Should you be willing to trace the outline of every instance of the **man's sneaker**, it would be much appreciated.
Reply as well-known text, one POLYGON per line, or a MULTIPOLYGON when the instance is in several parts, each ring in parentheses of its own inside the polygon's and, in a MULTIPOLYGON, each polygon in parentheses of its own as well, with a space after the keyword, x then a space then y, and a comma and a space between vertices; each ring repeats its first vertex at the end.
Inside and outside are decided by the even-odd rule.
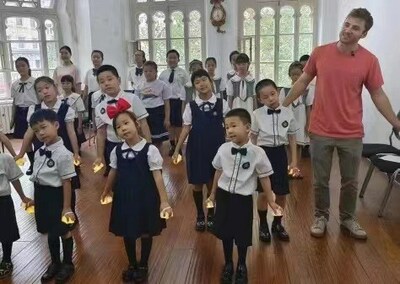
POLYGON ((327 220, 324 216, 320 216, 315 219, 313 224, 311 227, 311 235, 314 237, 323 237, 325 233, 326 229, 327 220))
POLYGON ((10 276, 13 270, 13 264, 10 262, 4 262, 4 261, 0 263, 0 279, 2 279, 10 276))
POLYGON ((358 239, 367 239, 367 234, 365 231, 359 224, 356 220, 352 218, 348 218, 341 222, 341 227, 345 229, 349 232, 351 237, 358 239))

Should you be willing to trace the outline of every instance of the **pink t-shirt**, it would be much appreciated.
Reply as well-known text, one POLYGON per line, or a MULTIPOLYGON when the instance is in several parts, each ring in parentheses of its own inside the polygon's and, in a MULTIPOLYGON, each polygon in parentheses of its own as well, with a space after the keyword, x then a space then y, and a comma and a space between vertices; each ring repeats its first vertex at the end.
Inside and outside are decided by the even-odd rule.
POLYGON ((360 138, 364 136, 362 121, 363 112, 361 95, 364 84, 369 92, 379 89, 383 84, 383 80, 378 59, 371 53, 360 45, 358 50, 352 55, 340 52, 336 42, 315 48, 304 70, 308 75, 317 76, 316 84, 315 97, 311 114, 310 125, 310 132, 317 135, 336 138, 360 138))

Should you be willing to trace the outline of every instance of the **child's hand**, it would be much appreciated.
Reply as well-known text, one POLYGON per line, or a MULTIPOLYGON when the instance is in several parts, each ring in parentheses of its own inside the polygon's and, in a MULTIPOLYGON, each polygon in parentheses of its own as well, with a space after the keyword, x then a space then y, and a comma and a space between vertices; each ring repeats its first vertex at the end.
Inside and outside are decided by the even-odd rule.
POLYGON ((173 153, 172 160, 175 165, 176 165, 180 162, 182 161, 182 157, 179 153, 179 151, 175 150, 174 155, 173 153))
POLYGON ((283 210, 279 205, 274 202, 268 202, 268 204, 271 208, 273 212, 273 215, 276 216, 283 216, 283 210))
POLYGON ((168 202, 162 202, 160 206, 160 217, 164 219, 168 219, 172 217, 173 217, 173 211, 168 202))
POLYGON ((101 164, 105 165, 104 164, 104 159, 100 157, 97 157, 95 161, 94 161, 92 165, 93 165, 93 167, 97 166, 101 164))
POLYGON ((215 206, 215 196, 211 195, 206 199, 205 204, 207 209, 214 208, 215 206))
POLYGON ((14 158, 15 162, 16 161, 23 158, 23 155, 17 154, 14 158))
POLYGON ((110 190, 105 189, 101 195, 100 201, 103 205, 106 204, 111 203, 112 201, 112 196, 110 194, 110 190))
POLYGON ((71 208, 64 208, 62 212, 62 222, 63 222, 67 224, 73 224, 75 221, 76 220, 75 215, 72 211, 71 208))
POLYGON ((20 200, 25 204, 25 208, 24 209, 28 208, 29 207, 34 205, 34 201, 31 199, 27 197, 24 197, 20 200))
POLYGON ((81 163, 81 157, 79 155, 75 154, 74 155, 74 164, 75 166, 79 166, 81 163))

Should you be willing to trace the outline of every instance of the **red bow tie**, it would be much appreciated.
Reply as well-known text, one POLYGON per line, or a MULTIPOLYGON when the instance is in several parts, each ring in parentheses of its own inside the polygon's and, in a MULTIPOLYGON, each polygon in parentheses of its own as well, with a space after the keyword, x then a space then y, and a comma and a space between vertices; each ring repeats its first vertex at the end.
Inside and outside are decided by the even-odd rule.
POLYGON ((129 109, 131 106, 125 99, 121 98, 116 102, 115 106, 110 105, 108 106, 107 107, 107 113, 110 119, 112 119, 116 117, 117 115, 118 114, 129 109))

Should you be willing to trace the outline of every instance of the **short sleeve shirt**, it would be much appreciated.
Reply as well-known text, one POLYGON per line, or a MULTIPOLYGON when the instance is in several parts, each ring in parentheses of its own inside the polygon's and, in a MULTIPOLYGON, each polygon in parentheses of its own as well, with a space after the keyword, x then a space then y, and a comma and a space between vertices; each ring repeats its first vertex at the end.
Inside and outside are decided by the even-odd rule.
POLYGON ((18 179, 23 176, 22 172, 15 162, 13 157, 11 155, 3 153, 0 153, 0 196, 7 196, 11 194, 11 189, 10 182, 12 182, 18 179))

